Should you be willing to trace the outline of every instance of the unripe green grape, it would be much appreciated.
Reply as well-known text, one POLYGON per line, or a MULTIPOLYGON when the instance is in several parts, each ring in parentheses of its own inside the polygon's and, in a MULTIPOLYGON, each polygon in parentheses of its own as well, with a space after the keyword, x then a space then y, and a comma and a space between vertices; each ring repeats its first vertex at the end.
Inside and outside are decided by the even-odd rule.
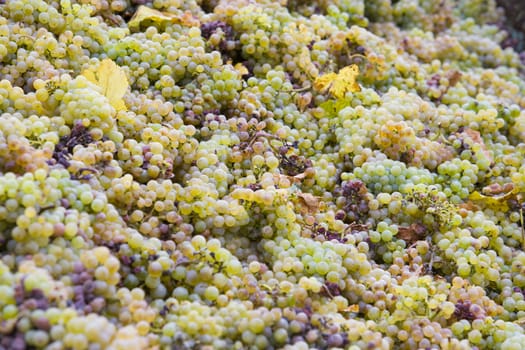
POLYGON ((316 263, 316 268, 317 272, 321 275, 325 275, 329 271, 329 267, 327 263, 323 261, 322 261, 317 264, 316 263))
POLYGON ((277 343, 282 343, 280 344, 287 342, 288 338, 288 335, 286 330, 282 328, 279 328, 274 332, 273 337, 277 343))
POLYGON ((250 272, 252 273, 256 273, 260 271, 261 266, 259 262, 257 261, 252 261, 249 265, 248 267, 250 272))
POLYGON ((240 273, 242 269, 241 263, 236 260, 231 260, 226 263, 226 272, 231 275, 236 275, 240 273))
POLYGON ((204 293, 204 297, 208 300, 211 301, 215 301, 219 295, 219 293, 218 289, 214 286, 210 286, 208 287, 207 287, 204 293))
POLYGON ((391 241, 393 236, 391 231, 390 230, 386 230, 381 233, 381 240, 385 242, 389 242, 391 241))
POLYGON ((458 265, 457 271, 460 276, 465 277, 469 275, 471 271, 471 269, 470 265, 469 265, 465 263, 458 265))
POLYGON ((104 208, 106 205, 106 204, 103 200, 99 198, 95 198, 91 203, 91 209, 96 212, 101 212, 104 208))
POLYGON ((381 240, 381 233, 380 233, 376 231, 370 231, 369 233, 369 237, 372 243, 379 243, 381 240))

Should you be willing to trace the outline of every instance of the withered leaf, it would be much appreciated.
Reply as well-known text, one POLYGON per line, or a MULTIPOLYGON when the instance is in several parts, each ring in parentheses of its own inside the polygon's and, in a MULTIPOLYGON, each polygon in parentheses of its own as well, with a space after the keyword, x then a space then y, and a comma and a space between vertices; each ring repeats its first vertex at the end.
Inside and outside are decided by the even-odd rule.
POLYGON ((248 75, 249 73, 248 68, 247 70, 246 66, 241 63, 238 63, 234 65, 234 69, 238 72, 240 76, 248 75))
POLYGON ((274 173, 273 176, 274 181, 275 185, 279 187, 280 188, 287 188, 291 186, 294 183, 293 178, 293 177, 282 174, 274 173))
POLYGON ((345 312, 351 312, 355 313, 359 312, 359 305, 357 304, 354 304, 350 305, 346 308, 341 311, 345 312))
POLYGON ((190 27, 198 27, 201 25, 199 19, 194 16, 193 15, 190 11, 185 11, 183 15, 181 16, 180 17, 180 23, 185 26, 190 27))
POLYGON ((359 74, 359 67, 354 64, 343 68, 337 74, 332 72, 332 73, 325 74, 316 78, 314 82, 314 89, 315 89, 321 92, 329 91, 335 98, 339 99, 344 98, 346 92, 358 92, 362 90, 356 80, 356 79, 359 74))
POLYGON ((459 81, 462 76, 462 74, 461 72, 456 70, 452 70, 447 73, 447 77, 449 82, 449 86, 452 87, 456 85, 459 81))
POLYGON ((295 101, 297 105, 299 110, 302 112, 304 112, 310 104, 312 100, 313 96, 311 92, 307 92, 302 94, 297 94, 295 98, 295 101))
POLYGON ((471 201, 467 201, 467 202, 459 204, 458 207, 462 209, 464 209, 470 211, 476 211, 480 209, 479 206, 478 206, 471 201))
POLYGON ((494 190, 497 195, 484 195, 475 190, 469 197, 469 199, 475 202, 479 202, 481 206, 482 205, 496 211, 505 212, 509 211, 509 207, 508 200, 513 198, 519 193, 519 189, 512 184, 505 184, 508 186, 501 186, 501 188, 493 184, 484 188, 482 192, 486 193, 490 193, 494 190), (503 192, 505 187, 509 192, 503 192))
POLYGON ((409 244, 414 242, 420 240, 424 239, 426 237, 427 229, 423 224, 418 223, 414 223, 409 226, 398 226, 398 232, 396 236, 397 238, 402 239, 409 244))
POLYGON ((491 165, 494 161, 492 156, 488 150, 481 136, 479 131, 468 128, 464 128, 463 132, 457 134, 460 139, 466 144, 471 147, 478 144, 483 155, 490 161, 491 165))
POLYGON ((185 26, 191 27, 192 26, 200 26, 200 21, 193 16, 188 10, 181 15, 179 15, 167 12, 162 12, 151 8, 147 6, 140 5, 137 10, 133 16, 128 23, 128 27, 133 31, 139 30, 142 23, 148 21, 151 23, 159 25, 164 25, 167 23, 179 23, 185 26))
POLYGON ((293 181, 300 182, 305 178, 306 178, 306 174, 304 172, 293 176, 291 177, 295 180, 293 181))
POLYGON ((110 104, 117 110, 126 110, 125 102, 122 98, 128 89, 129 85, 125 72, 114 62, 110 59, 104 59, 97 68, 92 67, 83 71, 82 74, 85 77, 91 82, 102 88, 103 95, 106 96, 110 104))
POLYGON ((279 184, 280 184, 284 181, 285 184, 287 180, 290 184, 297 184, 301 183, 304 178, 306 178, 306 174, 305 173, 301 173, 293 176, 282 174, 273 174, 274 182, 274 183, 279 184))
POLYGON ((128 23, 128 27, 132 30, 136 30, 140 28, 141 23, 148 20, 154 23, 160 24, 164 22, 175 22, 177 17, 175 14, 164 12, 159 11, 143 5, 140 5, 128 23))
POLYGON ((369 227, 368 228, 368 224, 361 224, 354 222, 352 223, 350 223, 347 228, 346 231, 355 232, 360 232, 367 231, 369 227))
POLYGON ((515 187, 513 183, 506 183, 502 185, 498 183, 494 183, 487 186, 486 186, 482 189, 482 193, 485 195, 492 196, 498 195, 504 193, 508 193, 513 191, 515 187))
POLYGON ((303 214, 313 214, 317 213, 320 209, 320 201, 319 197, 317 197, 311 194, 307 193, 298 193, 297 196, 298 202, 300 207, 299 209, 302 215, 303 214))

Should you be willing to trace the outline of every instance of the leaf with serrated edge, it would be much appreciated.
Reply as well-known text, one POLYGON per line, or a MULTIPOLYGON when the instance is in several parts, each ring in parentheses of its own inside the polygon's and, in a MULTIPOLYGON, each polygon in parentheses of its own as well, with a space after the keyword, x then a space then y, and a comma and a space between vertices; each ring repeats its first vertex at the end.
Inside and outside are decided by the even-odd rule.
POLYGON ((324 93, 327 89, 335 98, 339 99, 343 98, 347 92, 358 92, 362 90, 356 80, 356 79, 359 74, 359 67, 354 64, 343 68, 337 74, 333 73, 330 73, 317 77, 314 82, 314 89, 324 93))
POLYGON ((106 96, 110 104, 117 110, 126 110, 126 107, 122 98, 128 89, 129 85, 125 72, 110 59, 104 59, 96 69, 92 68, 83 71, 82 74, 85 77, 91 82, 101 87, 103 95, 106 96))
POLYGON ((506 212, 509 211, 509 207, 507 201, 512 198, 518 193, 519 193, 519 189, 513 186, 507 193, 500 194, 496 196, 484 195, 478 192, 479 191, 474 191, 469 197, 470 200, 477 202, 491 209, 502 212, 506 212))
POLYGON ((335 73, 329 73, 324 75, 323 75, 315 79, 314 84, 314 89, 319 90, 317 91, 323 92, 327 90, 332 82, 337 78, 337 74, 335 73))
POLYGON ((176 15, 159 11, 143 5, 141 5, 137 10, 133 16, 128 23, 128 27, 131 29, 138 29, 143 21, 148 20, 157 23, 176 21, 178 18, 176 15))
POLYGON ((361 90, 359 85, 356 81, 356 78, 359 74, 359 69, 357 65, 350 65, 340 70, 329 91, 337 98, 343 98, 348 91, 353 92, 357 92, 361 90))

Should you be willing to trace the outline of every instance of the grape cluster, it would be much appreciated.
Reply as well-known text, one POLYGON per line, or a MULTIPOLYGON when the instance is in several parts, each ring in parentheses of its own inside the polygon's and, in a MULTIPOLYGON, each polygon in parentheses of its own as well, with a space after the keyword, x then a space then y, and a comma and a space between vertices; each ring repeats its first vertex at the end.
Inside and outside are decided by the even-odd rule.
POLYGON ((519 349, 525 346, 525 253, 524 215, 525 207, 525 82, 519 53, 507 45, 502 14, 495 1, 361 0, 319 1, 221 0, 12 0, 0 5, 0 349, 326 349, 519 349), (345 80, 340 71, 354 64, 355 80, 340 96, 329 91, 345 80), (318 90, 319 80, 332 72, 336 78, 327 89, 318 90), (123 97, 114 91, 126 87, 123 97), (106 74, 114 79, 102 84, 106 74))

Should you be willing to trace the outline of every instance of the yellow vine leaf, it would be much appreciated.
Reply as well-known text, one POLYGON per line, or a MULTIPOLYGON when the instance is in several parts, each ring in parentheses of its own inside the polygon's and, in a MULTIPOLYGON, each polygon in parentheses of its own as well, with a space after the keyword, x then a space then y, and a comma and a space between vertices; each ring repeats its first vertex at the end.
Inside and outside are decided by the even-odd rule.
POLYGON ((315 89, 321 92, 329 91, 334 97, 339 99, 344 97, 347 92, 358 92, 362 90, 356 80, 356 79, 359 74, 359 67, 353 63, 352 65, 345 67, 338 72, 340 73, 330 73, 317 77, 314 82, 314 89, 315 89))
POLYGON ((170 22, 174 21, 177 17, 176 15, 159 11, 143 5, 140 5, 128 23, 128 27, 133 30, 138 29, 143 21, 148 20, 152 22, 159 23, 170 22))
POLYGON ((238 72, 240 76, 248 75, 249 73, 248 69, 241 63, 237 63, 236 65, 235 63, 234 69, 238 72))
POLYGON ((337 74, 332 72, 332 73, 325 74, 316 78, 314 82, 314 89, 315 89, 322 92, 326 91, 330 86, 331 83, 336 79, 338 75, 337 74))
POLYGON ((231 65, 239 75, 240 76, 248 75, 249 73, 249 72, 246 66, 239 62, 240 63, 234 64, 231 58, 226 61, 226 64, 231 65))
POLYGON ((200 26, 200 21, 194 17, 189 11, 184 12, 183 16, 166 12, 162 12, 143 5, 140 5, 137 10, 128 23, 128 26, 130 30, 134 31, 138 30, 143 22, 149 21, 155 24, 162 25, 169 23, 178 23, 182 24, 186 26, 200 26))
MULTIPOLYGON (((486 195, 482 194, 475 190, 469 197, 470 200, 477 202, 491 209, 496 211, 505 212, 509 211, 509 206, 507 201, 513 197, 520 192, 519 189, 513 186, 512 187, 508 186, 507 188, 508 192, 498 194, 493 196, 491 195, 486 195)), ((484 191, 487 192, 487 190, 484 191)))
POLYGON ((128 89, 129 85, 125 72, 116 64, 110 59, 104 59, 97 68, 90 68, 83 71, 82 74, 85 77, 91 82, 101 87, 102 88, 102 92, 107 98, 110 104, 117 110, 126 110, 125 104, 122 98, 128 89))
POLYGON ((333 99, 329 99, 324 102, 320 104, 320 107, 327 113, 332 116, 337 116, 340 111, 345 108, 351 106, 351 101, 344 99, 339 99, 335 100, 333 99))
POLYGON ((344 312, 350 312, 355 313, 359 312, 359 305, 357 304, 353 304, 342 310, 344 312))

